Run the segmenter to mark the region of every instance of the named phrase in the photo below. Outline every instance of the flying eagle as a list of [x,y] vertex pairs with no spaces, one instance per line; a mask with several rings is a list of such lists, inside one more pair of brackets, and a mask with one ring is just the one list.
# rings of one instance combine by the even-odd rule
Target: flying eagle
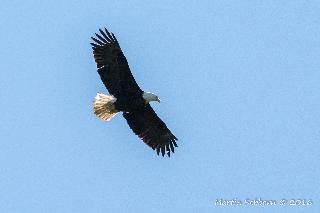
[[163,157],[166,153],[170,158],[170,152],[174,153],[174,147],[177,147],[176,138],[167,127],[165,123],[160,119],[150,105],[149,102],[154,101],[160,102],[159,97],[150,92],[144,92],[137,84],[131,72],[127,61],[114,34],[109,32],[105,27],[104,31],[99,29],[100,34],[95,33],[96,37],[91,37],[94,43],[90,43],[92,46],[94,58],[97,65],[98,72],[103,83],[107,89],[110,95],[99,93],[95,96],[93,107],[94,112],[97,117],[105,121],[110,121],[118,112],[122,112],[129,126],[135,134],[154,150],[156,150],[159,156],[160,150]]

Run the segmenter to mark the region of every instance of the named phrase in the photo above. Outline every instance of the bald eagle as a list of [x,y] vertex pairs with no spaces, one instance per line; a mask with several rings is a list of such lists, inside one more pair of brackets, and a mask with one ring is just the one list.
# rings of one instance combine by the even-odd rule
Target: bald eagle
[[92,46],[94,59],[97,65],[98,73],[103,83],[107,89],[110,95],[99,93],[95,96],[93,107],[94,112],[97,117],[105,121],[110,121],[118,112],[122,112],[123,116],[134,133],[140,138],[159,155],[160,151],[163,157],[166,153],[170,158],[170,152],[174,153],[174,149],[177,145],[176,141],[178,140],[171,132],[166,125],[157,115],[148,102],[154,101],[161,102],[158,96],[150,92],[144,92],[137,84],[131,72],[127,61],[114,34],[109,32],[105,27],[104,30],[99,29],[100,34],[95,33],[96,37],[91,37],[94,42],[90,43]]

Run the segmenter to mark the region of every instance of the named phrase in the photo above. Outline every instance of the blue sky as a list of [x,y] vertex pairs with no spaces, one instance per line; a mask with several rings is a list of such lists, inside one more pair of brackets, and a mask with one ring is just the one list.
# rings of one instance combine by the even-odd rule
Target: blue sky
[[[1,110],[0,131],[0,206],[1,213],[126,212],[319,212],[320,181],[319,154],[320,129],[320,39],[320,6],[318,1],[155,1],[22,1],[2,1],[0,11],[1,44],[0,83]],[[96,92],[107,92],[97,74],[90,46],[90,38],[99,28],[104,26],[115,33],[128,60],[136,80],[144,90],[153,92],[160,96],[162,103],[152,105],[158,114],[177,137],[179,147],[171,159],[158,156],[132,133],[121,114],[108,124],[96,119],[92,111],[92,102]],[[215,206],[216,199],[235,199],[242,200],[259,198],[266,200],[295,199],[311,199],[314,204],[310,206]]]

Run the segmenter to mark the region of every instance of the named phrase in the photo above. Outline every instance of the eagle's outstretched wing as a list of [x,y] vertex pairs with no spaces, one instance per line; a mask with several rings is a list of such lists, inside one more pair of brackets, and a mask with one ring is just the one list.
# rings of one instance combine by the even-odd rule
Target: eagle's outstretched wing
[[96,38],[91,37],[94,43],[89,43],[92,45],[94,58],[97,64],[98,72],[104,85],[105,85],[111,95],[113,95],[116,97],[127,97],[133,94],[142,94],[142,91],[136,82],[131,72],[127,61],[122,51],[116,38],[113,33],[110,33],[105,27],[105,31],[99,29],[100,35],[96,33]]
[[166,152],[170,158],[170,151],[174,154],[174,147],[178,147],[177,146],[176,140],[178,140],[171,132],[167,127],[164,122],[160,119],[150,105],[151,104],[147,104],[145,108],[141,110],[126,112],[123,113],[124,118],[126,119],[128,124],[135,134],[139,136],[144,142],[154,150],[156,150],[158,155],[161,150],[162,156],[164,156]]

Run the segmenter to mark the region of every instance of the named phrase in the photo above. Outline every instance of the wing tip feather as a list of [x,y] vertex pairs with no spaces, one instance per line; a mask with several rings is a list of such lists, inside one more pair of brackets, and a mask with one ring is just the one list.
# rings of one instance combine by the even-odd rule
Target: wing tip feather
[[99,29],[100,35],[97,33],[95,33],[95,37],[91,37],[91,39],[95,42],[94,44],[98,46],[102,46],[110,44],[115,44],[119,47],[118,42],[114,34],[113,33],[108,31],[106,27],[104,27],[105,33],[100,27]]

